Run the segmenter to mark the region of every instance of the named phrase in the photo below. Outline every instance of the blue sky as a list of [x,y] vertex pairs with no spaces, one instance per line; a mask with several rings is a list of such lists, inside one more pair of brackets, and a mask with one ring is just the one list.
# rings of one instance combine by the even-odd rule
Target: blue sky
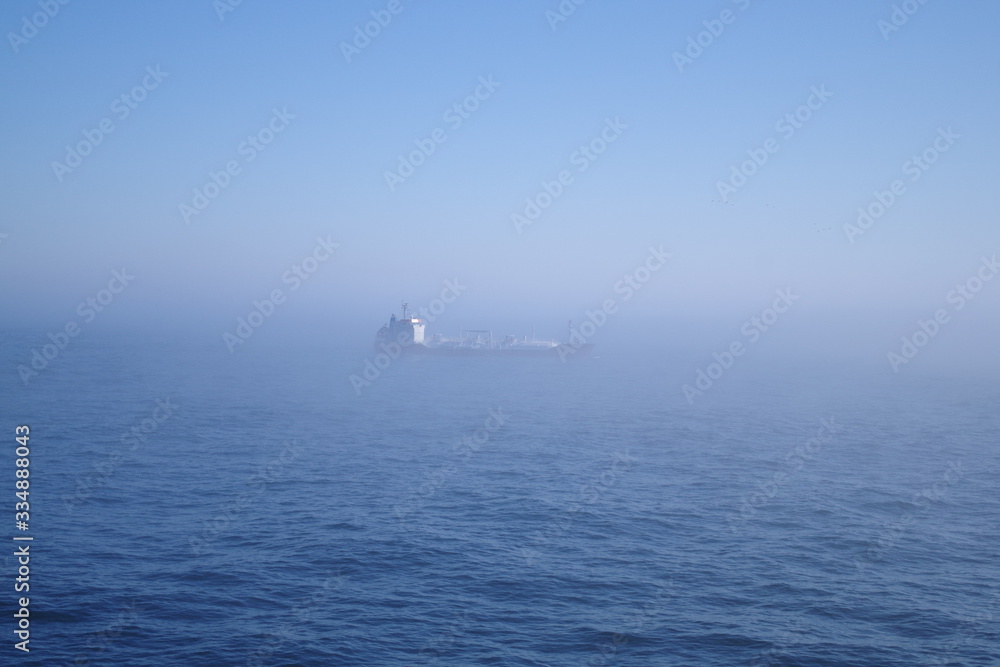
[[[885,39],[877,24],[893,14],[893,2],[794,3],[789,0],[687,3],[586,1],[553,29],[546,16],[559,2],[400,2],[402,10],[348,63],[340,47],[389,2],[243,2],[221,18],[212,2],[66,4],[25,42],[10,43],[41,5],[17,0],[0,10],[5,45],[0,70],[5,118],[0,168],[7,195],[0,219],[4,319],[40,326],[63,323],[80,300],[107,284],[111,269],[126,266],[138,276],[108,320],[181,323],[216,337],[328,234],[341,247],[288,304],[288,315],[346,318],[373,329],[401,298],[425,304],[456,276],[470,288],[441,321],[449,326],[471,319],[558,326],[600,303],[616,281],[644,261],[649,245],[663,245],[674,257],[618,319],[621,332],[639,321],[712,322],[723,341],[780,286],[803,293],[804,331],[871,326],[878,350],[943,302],[949,289],[1000,248],[993,183],[1000,136],[996,129],[998,51],[994,34],[1000,9],[992,2],[947,3],[929,0]],[[960,136],[869,230],[849,243],[843,227],[897,178],[909,157],[930,147],[943,127]],[[999,280],[968,311],[949,345],[996,340]],[[534,223],[517,233],[510,218],[566,168],[574,180]],[[725,203],[720,202],[716,183],[774,136],[780,147]],[[187,224],[177,209],[232,159],[241,167],[224,191]],[[393,192],[386,185],[385,172],[439,128],[448,138]],[[58,180],[52,165],[107,117],[115,127],[75,169]],[[584,172],[576,171],[570,156],[600,134],[608,118],[628,126]],[[791,137],[782,137],[774,125],[822,86],[833,93]],[[682,72],[672,58],[725,10],[732,20]],[[250,163],[237,147],[268,124],[276,108],[295,116]],[[111,110],[113,101],[142,83],[149,67],[167,74],[124,119]],[[457,128],[445,121],[445,111],[474,93],[482,76],[499,84]]]

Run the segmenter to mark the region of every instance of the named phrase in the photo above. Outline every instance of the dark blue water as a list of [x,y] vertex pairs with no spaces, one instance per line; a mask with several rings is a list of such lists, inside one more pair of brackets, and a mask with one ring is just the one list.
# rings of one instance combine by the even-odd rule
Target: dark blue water
[[[14,370],[45,337],[33,332],[8,335],[3,347],[2,426],[12,445],[14,424],[32,426],[31,654],[18,665],[991,665],[1000,662],[1000,477],[998,385],[990,381],[760,364],[734,369],[692,406],[679,391],[696,364],[651,353],[605,353],[584,363],[449,359],[399,360],[357,394],[347,378],[361,371],[368,349],[345,350],[316,345],[246,345],[231,356],[220,343],[161,336],[87,333],[24,386]],[[17,596],[4,583],[3,608],[12,609]],[[16,565],[7,555],[2,576],[12,582]],[[9,615],[1,634],[13,642]]]

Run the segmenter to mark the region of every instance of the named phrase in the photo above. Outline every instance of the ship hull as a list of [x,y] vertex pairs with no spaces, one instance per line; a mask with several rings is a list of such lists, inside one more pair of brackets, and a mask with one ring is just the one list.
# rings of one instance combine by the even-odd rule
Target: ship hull
[[[422,344],[411,344],[400,348],[403,354],[416,356],[469,357],[475,358],[488,357],[513,357],[554,358],[566,360],[584,359],[592,356],[594,344],[560,344],[551,348],[533,349],[470,347],[448,347],[430,346]],[[374,349],[378,352],[384,352],[382,346],[376,344]]]

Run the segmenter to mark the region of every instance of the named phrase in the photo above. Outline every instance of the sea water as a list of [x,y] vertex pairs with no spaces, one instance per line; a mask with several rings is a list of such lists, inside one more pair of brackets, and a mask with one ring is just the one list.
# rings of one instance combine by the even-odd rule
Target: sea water
[[[163,665],[989,665],[1000,661],[1000,457],[996,443],[1000,392],[995,382],[926,374],[860,373],[848,369],[765,366],[731,372],[690,403],[681,389],[695,367],[683,357],[605,349],[589,360],[412,358],[395,359],[367,384],[352,383],[374,353],[365,347],[248,344],[230,353],[219,344],[180,336],[130,336],[96,332],[80,338],[25,383],[16,370],[45,339],[37,332],[8,332],[3,345],[2,418],[8,441],[8,511],[13,515],[14,426],[31,427],[31,650],[20,664]],[[10,546],[3,557],[4,608],[13,609],[17,563]],[[9,614],[1,628],[11,656],[14,624]]]

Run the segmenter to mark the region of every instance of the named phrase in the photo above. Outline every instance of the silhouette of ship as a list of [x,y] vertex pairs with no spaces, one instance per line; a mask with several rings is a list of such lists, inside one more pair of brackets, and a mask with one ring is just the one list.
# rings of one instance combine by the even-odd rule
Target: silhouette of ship
[[501,338],[494,337],[491,331],[462,329],[458,338],[438,335],[425,336],[425,321],[408,313],[408,304],[402,303],[402,316],[398,319],[392,314],[387,325],[382,326],[376,334],[375,347],[376,352],[384,352],[394,357],[398,353],[433,355],[472,356],[505,356],[558,357],[562,359],[576,359],[589,357],[593,351],[594,345],[586,342],[564,342],[506,335]]

